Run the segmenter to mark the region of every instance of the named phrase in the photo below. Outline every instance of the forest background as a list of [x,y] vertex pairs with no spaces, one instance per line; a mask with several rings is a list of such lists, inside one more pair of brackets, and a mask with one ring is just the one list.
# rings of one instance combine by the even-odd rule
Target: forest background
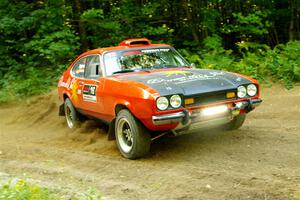
[[46,93],[57,84],[57,80],[62,72],[78,54],[90,49],[101,47],[117,45],[122,39],[145,37],[155,42],[167,43],[176,47],[184,57],[199,68],[211,68],[242,73],[257,78],[260,82],[269,84],[275,82],[279,82],[290,88],[300,80],[300,0],[157,0],[42,0],[34,1],[0,0],[0,102],[6,102],[32,95]]

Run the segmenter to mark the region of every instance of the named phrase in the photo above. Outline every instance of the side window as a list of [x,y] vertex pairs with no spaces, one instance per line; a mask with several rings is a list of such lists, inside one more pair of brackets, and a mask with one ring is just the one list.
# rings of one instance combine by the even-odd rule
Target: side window
[[85,77],[90,78],[92,79],[101,77],[102,75],[102,71],[100,65],[100,56],[98,55],[91,55],[93,56],[89,56],[87,60],[86,70],[85,73]]
[[87,58],[85,57],[83,58],[82,58],[78,61],[77,61],[72,69],[72,72],[74,76],[79,77],[84,77],[85,70],[85,66]]

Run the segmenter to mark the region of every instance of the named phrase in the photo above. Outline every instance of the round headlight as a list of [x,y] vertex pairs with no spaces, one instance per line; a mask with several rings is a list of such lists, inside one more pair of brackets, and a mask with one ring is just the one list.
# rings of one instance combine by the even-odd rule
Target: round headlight
[[244,98],[246,96],[247,92],[246,88],[244,87],[246,86],[239,86],[237,89],[237,96],[240,98]]
[[250,96],[255,96],[257,93],[257,87],[253,84],[251,84],[247,86],[247,94]]
[[169,104],[169,102],[167,98],[165,97],[159,97],[156,102],[157,108],[160,110],[166,110],[168,108]]
[[180,96],[178,95],[173,95],[172,97],[171,95],[170,102],[170,103],[173,108],[179,108],[181,105],[182,101]]

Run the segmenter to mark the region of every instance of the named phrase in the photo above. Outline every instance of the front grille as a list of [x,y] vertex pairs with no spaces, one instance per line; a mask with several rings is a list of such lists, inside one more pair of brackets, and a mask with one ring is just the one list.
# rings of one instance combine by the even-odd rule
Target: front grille
[[234,90],[226,90],[228,91],[223,91],[215,92],[200,94],[189,96],[185,97],[188,98],[193,98],[195,103],[191,104],[185,106],[198,106],[203,105],[220,102],[221,101],[231,100],[235,100],[236,98],[237,97],[231,98],[227,98],[226,96],[227,92],[235,92],[236,95],[236,91]]

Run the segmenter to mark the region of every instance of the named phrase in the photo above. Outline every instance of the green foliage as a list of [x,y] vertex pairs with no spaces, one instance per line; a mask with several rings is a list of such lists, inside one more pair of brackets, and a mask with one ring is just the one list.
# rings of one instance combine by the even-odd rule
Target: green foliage
[[267,10],[263,10],[265,11],[258,10],[248,14],[245,17],[241,12],[235,13],[233,13],[234,21],[234,22],[229,24],[225,24],[222,30],[222,32],[227,33],[239,33],[240,37],[245,37],[248,39],[253,36],[260,36],[268,33],[268,29],[271,27],[271,23],[267,20],[268,14],[271,13]]
[[195,65],[200,67],[203,68],[215,69],[232,71],[231,67],[234,60],[234,58],[231,50],[225,50],[222,45],[222,38],[216,35],[215,35],[211,37],[207,37],[203,42],[203,49],[197,51],[197,54],[192,54],[194,53],[186,51],[182,51],[183,55],[191,62],[196,64]]
[[116,45],[125,38],[146,37],[155,42],[173,44],[190,61],[203,68],[212,68],[244,73],[258,79],[280,81],[291,87],[295,81],[299,81],[299,61],[300,19],[298,15],[300,11],[300,1],[293,1],[283,0],[279,2],[270,0],[262,1],[252,0],[218,1],[212,0],[196,1],[182,0],[184,1],[156,0],[135,1],[123,0],[114,1],[82,0],[71,1],[61,0],[30,1],[0,0],[0,102],[7,101],[17,98],[47,92],[49,88],[56,85],[58,77],[70,62],[81,52],[95,48]]
[[1,185],[0,186],[0,200],[61,200],[65,199],[74,200],[101,200],[101,196],[99,192],[97,190],[93,189],[89,189],[84,193],[76,193],[71,195],[69,194],[63,194],[59,192],[52,190],[47,189],[49,188],[42,187],[38,185],[29,183],[27,181],[20,179],[15,179],[5,184]]
[[274,58],[276,65],[270,69],[277,80],[283,80],[289,88],[290,87],[291,87],[293,82],[298,81],[300,81],[300,56],[299,58],[300,52],[300,41],[291,41],[284,45],[279,45],[273,50],[276,54]]
[[299,54],[300,52],[300,41],[292,41],[284,45],[280,45],[276,46],[273,50],[266,45],[262,45],[250,43],[238,44],[240,50],[244,50],[243,57],[237,64],[238,71],[249,75],[262,80],[265,80],[266,77],[272,77],[274,81],[283,81],[288,88],[292,87],[293,82],[300,80],[299,72],[300,68],[299,64],[300,64]]
[[[87,10],[81,15],[81,19],[83,23],[83,26],[86,32],[87,32],[87,36],[85,38],[91,45],[94,48],[109,46],[114,43],[118,41],[118,35],[121,34],[121,26],[119,22],[117,21],[106,19],[104,17],[104,13],[102,9],[97,9],[91,8],[93,9]],[[115,34],[110,34],[113,33]]]
[[43,188],[36,185],[33,185],[29,184],[23,180],[19,180],[14,184],[11,182],[0,187],[0,200],[41,200],[39,199],[48,200],[54,200],[61,199],[59,195],[56,195],[50,192],[47,188]]
[[[15,71],[11,71],[5,75],[3,80],[2,81],[2,85],[3,89],[0,91],[7,95],[0,98],[0,102],[6,101],[7,100],[14,96],[15,97],[21,98],[25,96],[29,96],[33,95],[46,93],[49,92],[50,88],[49,86],[52,86],[56,78],[56,74],[55,74],[50,70],[52,69],[45,69],[41,70],[31,67],[27,69],[26,70],[22,77]],[[45,74],[49,74],[46,77]]]
[[59,75],[71,59],[75,57],[79,48],[78,38],[70,27],[65,23],[67,14],[70,10],[64,3],[64,1],[53,0],[45,2],[40,2],[39,4],[20,2],[13,4],[5,0],[0,2],[0,10],[5,12],[0,14],[0,43],[2,47],[0,50],[0,102],[10,100],[14,97],[17,97],[38,94],[49,91],[49,86],[55,85]]
[[[109,46],[116,45],[124,39],[131,37],[148,37],[152,38],[157,41],[169,41],[168,39],[172,34],[174,30],[169,28],[165,23],[152,24],[153,17],[159,13],[160,3],[153,3],[149,2],[141,6],[136,5],[134,2],[130,1],[122,0],[117,3],[113,6],[109,12],[106,12],[102,9],[97,9],[93,8],[86,10],[81,14],[80,19],[83,24],[83,27],[86,33],[80,36],[87,41],[92,48],[104,47]],[[145,23],[146,21],[151,22],[149,23]]]
[[222,46],[221,37],[215,36],[213,37],[209,37],[204,40],[203,49],[194,54],[184,49],[180,51],[189,61],[195,63],[200,68],[210,68],[235,72],[244,74],[265,82],[269,81],[270,77],[274,81],[279,81],[284,83],[287,88],[291,88],[294,82],[300,81],[300,57],[298,56],[300,53],[300,41],[291,41],[284,45],[279,45],[272,49],[267,45],[249,42],[243,42],[237,43],[238,50],[242,56],[240,57],[233,55],[231,50],[225,50]]
[[[48,66],[52,65],[54,66],[60,63],[66,63],[70,58],[75,56],[73,52],[76,52],[78,47],[76,44],[77,39],[73,32],[69,30],[62,30],[43,35],[43,37],[37,36],[35,37],[29,42],[24,45],[24,49],[27,54],[23,54],[24,61],[33,62],[33,64],[38,67],[44,68],[44,66]],[[75,44],[74,46],[69,44]]]

